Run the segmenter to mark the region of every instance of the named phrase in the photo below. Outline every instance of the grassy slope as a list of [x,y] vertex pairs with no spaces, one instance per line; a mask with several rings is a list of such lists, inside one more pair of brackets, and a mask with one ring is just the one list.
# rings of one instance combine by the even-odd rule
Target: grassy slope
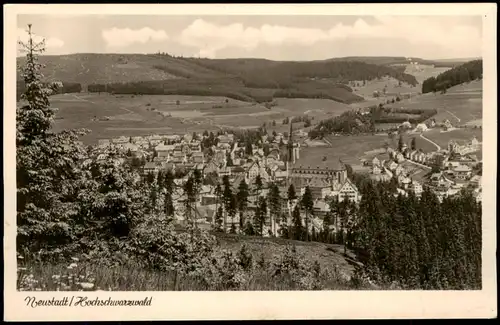
[[326,244],[318,242],[307,242],[277,238],[260,237],[224,234],[217,234],[220,246],[224,249],[228,249],[236,252],[240,249],[242,245],[246,244],[253,256],[257,261],[263,253],[265,260],[270,260],[275,255],[281,255],[286,247],[290,245],[296,245],[297,253],[311,263],[318,261],[322,267],[330,268],[337,267],[341,270],[344,275],[351,276],[354,271],[355,258],[354,254],[349,249],[344,257],[344,249],[343,245]]
[[[30,285],[17,285],[29,291],[39,288],[43,291],[55,291],[58,286],[55,282],[53,276],[60,276],[63,283],[70,283],[67,277],[77,274],[82,275],[81,282],[89,282],[94,284],[93,290],[134,291],[165,291],[178,290],[183,291],[214,290],[229,290],[224,287],[210,288],[198,278],[181,276],[177,278],[175,272],[159,271],[145,268],[127,259],[120,258],[120,254],[117,254],[117,258],[122,260],[122,264],[114,266],[102,265],[97,261],[81,259],[74,269],[68,270],[66,264],[44,264],[33,261],[27,261],[24,265],[27,269],[18,273],[21,277],[31,273],[37,282]],[[355,288],[348,282],[354,271],[353,265],[357,263],[352,252],[348,251],[345,257],[343,253],[343,247],[336,245],[271,238],[255,237],[225,234],[216,234],[219,243],[218,248],[228,250],[237,253],[245,243],[256,265],[263,254],[266,268],[279,256],[283,256],[286,246],[296,245],[297,257],[312,265],[316,260],[321,265],[321,269],[336,270],[334,276],[322,281],[323,289],[332,290],[349,290]],[[243,290],[298,290],[297,286],[292,284],[286,276],[273,278],[269,271],[257,267],[251,272],[249,281]],[[76,286],[63,289],[75,291],[80,288]],[[361,289],[376,289],[373,287],[367,286]]]
[[[93,83],[127,82],[149,80],[159,80],[185,78],[190,76],[194,76],[202,78],[216,78],[224,75],[184,60],[164,56],[133,54],[70,54],[72,55],[50,56],[40,56],[40,62],[46,66],[41,70],[48,80],[60,80],[70,82],[76,82],[86,85]],[[17,58],[18,65],[22,65],[25,58]]]

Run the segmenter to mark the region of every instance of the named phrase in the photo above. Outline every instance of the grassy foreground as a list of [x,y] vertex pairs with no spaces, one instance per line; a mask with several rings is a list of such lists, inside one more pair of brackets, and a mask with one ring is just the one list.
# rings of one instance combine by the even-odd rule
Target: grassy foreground
[[333,290],[374,289],[371,285],[356,275],[354,269],[332,245],[291,241],[277,238],[262,238],[233,235],[218,236],[218,246],[211,265],[202,264],[199,271],[186,274],[176,270],[157,270],[149,267],[135,259],[117,253],[112,261],[106,259],[81,256],[72,258],[71,262],[50,263],[33,260],[27,261],[19,260],[17,288],[21,291],[93,291],[97,290],[112,291],[202,291],[235,290],[277,291],[284,290]]

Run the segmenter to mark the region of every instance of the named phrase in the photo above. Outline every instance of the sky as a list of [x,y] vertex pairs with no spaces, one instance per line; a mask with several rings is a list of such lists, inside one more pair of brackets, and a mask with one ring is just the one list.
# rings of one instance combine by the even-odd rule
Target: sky
[[26,26],[31,23],[36,40],[46,39],[46,54],[99,53],[147,53],[166,52],[174,56],[219,58],[262,58],[274,60],[288,60],[307,61],[349,56],[393,56],[416,57],[428,59],[471,58],[482,57],[482,16],[283,16],[216,16],[100,15],[18,15],[17,20],[18,40],[25,41],[27,37]]

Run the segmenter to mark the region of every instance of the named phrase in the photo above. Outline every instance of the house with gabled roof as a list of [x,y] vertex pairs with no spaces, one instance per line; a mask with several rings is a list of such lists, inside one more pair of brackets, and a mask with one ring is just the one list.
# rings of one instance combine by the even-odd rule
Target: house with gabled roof
[[170,153],[174,152],[175,146],[171,145],[166,145],[162,143],[160,143],[155,147],[155,151],[159,157],[169,157]]
[[191,154],[191,158],[190,160],[194,163],[199,164],[201,163],[202,165],[205,161],[204,155],[203,152],[194,152]]
[[404,155],[400,152],[398,152],[397,154],[396,152],[395,159],[397,163],[401,163],[401,162],[405,161],[405,159]]
[[168,143],[172,143],[180,141],[181,137],[180,136],[176,134],[171,134],[173,135],[167,135],[163,136],[163,139]]
[[309,188],[314,199],[319,199],[331,195],[332,189],[330,182],[328,180],[321,178],[311,178],[306,180],[304,185]]
[[118,144],[124,144],[130,142],[130,137],[121,136],[117,138],[113,138],[112,141],[113,143]]
[[405,172],[405,170],[403,166],[402,165],[398,165],[395,169],[394,171],[394,175],[399,176]]
[[397,179],[399,184],[401,184],[402,188],[406,190],[407,190],[410,184],[411,184],[411,180],[410,178],[406,176],[401,174],[402,175],[399,175]]
[[218,164],[212,159],[206,165],[204,171],[206,175],[213,174],[218,172],[218,168],[219,168]]
[[478,187],[480,187],[482,183],[482,176],[478,175],[474,175],[470,180],[470,184],[473,186]]
[[148,137],[148,140],[151,145],[155,146],[159,144],[164,142],[163,138],[159,135],[152,135]]
[[330,212],[330,205],[322,199],[316,199],[318,200],[314,200],[313,206],[314,214],[315,217],[323,217]]
[[176,164],[185,164],[187,161],[187,157],[185,153],[177,151],[174,151],[170,157],[169,161],[170,161]]
[[419,181],[413,180],[412,180],[408,187],[408,190],[412,191],[417,197],[420,197],[423,191],[423,188]]
[[145,174],[155,173],[154,174],[158,173],[159,169],[160,169],[161,165],[155,162],[146,162],[146,163],[143,168],[144,175]]
[[171,162],[168,162],[165,161],[161,162],[161,169],[164,171],[172,171],[170,172],[175,173],[175,164]]
[[398,164],[397,163],[393,161],[390,161],[386,163],[387,168],[392,171],[395,171],[398,166]]
[[453,169],[453,173],[456,178],[461,180],[465,180],[469,178],[470,177],[472,172],[471,168],[466,165],[459,165]]
[[251,163],[247,170],[247,178],[249,179],[253,179],[259,174],[260,170],[260,166],[258,162],[257,161],[253,161],[255,162]]
[[354,202],[358,202],[361,198],[359,191],[353,182],[348,178],[346,178],[346,179],[338,191],[337,195],[339,202],[340,202],[346,199]]

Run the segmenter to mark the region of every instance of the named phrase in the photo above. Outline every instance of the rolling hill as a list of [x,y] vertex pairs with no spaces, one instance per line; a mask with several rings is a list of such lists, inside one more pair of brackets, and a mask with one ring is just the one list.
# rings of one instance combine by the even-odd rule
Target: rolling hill
[[426,79],[422,84],[422,93],[441,91],[445,92],[448,88],[482,78],[483,71],[483,67],[482,60],[473,60],[455,67],[436,76]]
[[[56,81],[80,83],[83,89],[98,92],[112,92],[116,94],[159,94],[223,96],[240,100],[262,102],[271,101],[275,98],[320,98],[329,99],[344,103],[362,102],[363,98],[353,93],[351,88],[345,84],[353,80],[372,80],[388,76],[412,84],[417,84],[415,77],[388,66],[356,61],[330,61],[286,62],[257,59],[221,59],[217,60],[173,57],[167,54],[73,54],[58,56],[42,56],[39,61],[46,66],[42,71],[47,81]],[[22,65],[24,58],[18,58],[18,65]]]
[[456,59],[448,59],[432,60],[413,57],[358,57],[352,56],[354,57],[345,57],[329,59],[331,61],[356,61],[371,64],[381,65],[388,66],[406,64],[410,62],[415,62],[419,64],[426,65],[433,65],[436,67],[448,68],[452,68],[456,66],[464,63],[471,60],[458,58]]

